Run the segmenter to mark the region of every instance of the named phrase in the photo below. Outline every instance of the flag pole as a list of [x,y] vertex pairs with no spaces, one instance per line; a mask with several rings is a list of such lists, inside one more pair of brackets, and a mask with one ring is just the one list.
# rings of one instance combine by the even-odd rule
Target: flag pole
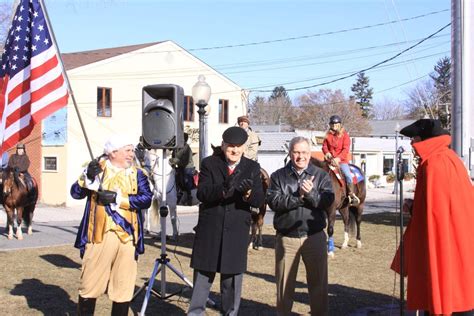
[[55,36],[54,31],[51,25],[47,11],[46,7],[43,0],[39,0],[40,5],[41,4],[44,14],[47,25],[50,32],[51,38],[56,48],[61,66],[62,72],[64,77],[66,81],[68,90],[73,102],[74,107],[79,120],[80,125],[86,142],[91,159],[94,159],[94,157],[88,138],[81,116],[78,108],[72,88],[67,74],[64,68],[64,64],[62,58]]

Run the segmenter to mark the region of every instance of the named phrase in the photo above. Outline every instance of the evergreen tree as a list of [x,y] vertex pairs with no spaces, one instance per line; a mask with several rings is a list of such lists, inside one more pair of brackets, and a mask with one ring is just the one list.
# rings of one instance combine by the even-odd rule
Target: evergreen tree
[[434,82],[437,103],[436,105],[438,117],[440,120],[444,128],[450,128],[450,117],[452,101],[451,88],[452,88],[451,79],[451,61],[449,57],[442,57],[437,63],[434,67],[434,73],[429,75]]
[[357,80],[355,84],[352,85],[351,90],[355,94],[350,98],[355,100],[355,101],[359,106],[362,112],[362,115],[366,118],[371,118],[372,106],[371,100],[372,102],[373,89],[369,87],[369,79],[364,72],[360,72],[357,76]]

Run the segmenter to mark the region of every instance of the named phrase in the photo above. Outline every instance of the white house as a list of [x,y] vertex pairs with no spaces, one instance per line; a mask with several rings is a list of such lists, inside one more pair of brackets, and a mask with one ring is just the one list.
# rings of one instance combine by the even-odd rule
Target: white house
[[[360,167],[364,170],[367,177],[374,175],[380,176],[383,184],[384,177],[394,171],[395,156],[398,148],[403,146],[404,152],[402,155],[406,171],[413,172],[413,154],[411,150],[410,140],[408,138],[399,136],[396,141],[395,134],[397,123],[402,127],[412,124],[413,120],[401,120],[399,121],[371,121],[372,132],[369,137],[351,137],[351,147],[352,163]],[[262,144],[259,150],[258,160],[262,167],[271,173],[284,165],[284,159],[287,154],[284,149],[293,137],[298,136],[306,137],[312,141],[312,148],[313,156],[322,159],[322,142],[325,135],[325,131],[297,130],[293,132],[279,132],[275,129],[271,133],[267,128],[265,132],[258,132],[261,128],[257,125],[255,129],[262,140]]]
[[[197,109],[192,100],[192,88],[200,74],[204,75],[212,91],[208,109],[208,136],[210,144],[220,145],[222,132],[230,126],[234,125],[238,116],[246,114],[246,92],[236,84],[188,52],[172,41],[153,43],[65,54],[62,56],[94,158],[102,154],[103,144],[110,135],[127,133],[138,141],[142,127],[142,87],[154,84],[176,84],[184,88],[184,126],[191,134],[193,151],[198,152],[198,138],[196,132],[199,126]],[[85,165],[91,158],[71,96],[67,108],[54,114],[44,122],[42,155],[43,167],[41,179],[43,185],[42,202],[49,204],[62,204],[71,205],[84,202],[73,200],[69,194],[70,185],[74,182]]]

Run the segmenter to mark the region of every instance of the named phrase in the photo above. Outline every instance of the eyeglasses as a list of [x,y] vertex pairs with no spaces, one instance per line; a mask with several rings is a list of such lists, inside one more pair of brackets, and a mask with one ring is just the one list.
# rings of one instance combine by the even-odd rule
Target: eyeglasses
[[310,152],[304,151],[301,152],[297,151],[292,151],[291,153],[294,155],[308,155],[309,153]]

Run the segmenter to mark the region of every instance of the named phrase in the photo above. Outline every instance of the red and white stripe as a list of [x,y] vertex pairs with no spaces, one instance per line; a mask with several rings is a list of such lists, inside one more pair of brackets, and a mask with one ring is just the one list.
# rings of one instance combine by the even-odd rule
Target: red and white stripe
[[7,149],[12,147],[21,140],[29,135],[34,125],[67,104],[68,100],[68,88],[62,72],[62,67],[54,44],[49,49],[31,59],[31,64],[11,78],[6,77],[2,78],[0,83],[1,97],[0,102],[1,124],[0,128],[2,145],[2,152]]

